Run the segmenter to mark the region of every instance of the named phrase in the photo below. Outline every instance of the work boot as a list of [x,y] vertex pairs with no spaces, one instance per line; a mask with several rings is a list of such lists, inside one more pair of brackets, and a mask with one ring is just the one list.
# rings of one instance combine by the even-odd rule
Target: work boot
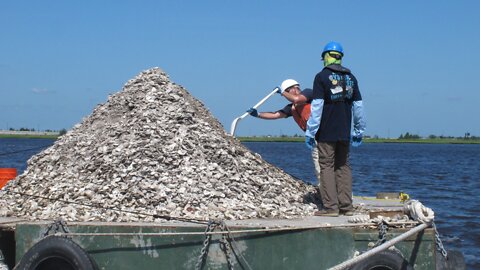
[[354,211],[352,210],[340,210],[340,214],[346,216],[352,216],[354,215]]
[[338,210],[330,209],[322,209],[318,211],[313,212],[315,216],[322,216],[337,217],[339,216],[339,212]]

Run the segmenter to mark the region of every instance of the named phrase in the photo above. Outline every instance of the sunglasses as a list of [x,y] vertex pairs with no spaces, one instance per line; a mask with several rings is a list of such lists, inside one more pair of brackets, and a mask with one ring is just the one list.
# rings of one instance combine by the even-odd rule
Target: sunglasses
[[290,87],[284,90],[287,92],[290,92],[291,89],[296,88],[300,89],[301,88],[297,85],[295,85]]
[[324,59],[326,54],[330,55],[329,56],[338,60],[341,60],[342,59],[342,55],[338,54],[333,54],[329,52],[326,52],[322,54],[322,56],[321,60],[326,60]]

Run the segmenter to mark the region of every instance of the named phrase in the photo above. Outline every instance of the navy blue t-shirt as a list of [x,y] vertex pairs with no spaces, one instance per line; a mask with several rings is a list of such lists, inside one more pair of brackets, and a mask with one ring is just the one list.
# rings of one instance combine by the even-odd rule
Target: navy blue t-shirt
[[323,142],[349,141],[350,137],[352,117],[352,102],[362,100],[357,80],[350,70],[339,65],[334,64],[326,67],[315,76],[313,88],[313,99],[323,99],[324,103],[320,126],[316,134],[316,140]]

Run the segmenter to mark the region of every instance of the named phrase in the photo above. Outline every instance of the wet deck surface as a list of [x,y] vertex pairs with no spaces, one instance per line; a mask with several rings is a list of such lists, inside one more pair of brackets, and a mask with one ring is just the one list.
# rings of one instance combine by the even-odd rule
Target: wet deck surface
[[[356,196],[353,201],[356,209],[354,217],[341,215],[337,217],[327,217],[311,216],[295,219],[260,219],[232,220],[226,221],[226,225],[234,227],[262,227],[266,228],[291,227],[331,227],[356,226],[350,219],[357,217],[367,217],[369,212],[383,211],[396,212],[403,210],[403,203],[399,200],[393,200],[377,199],[369,197],[360,197]],[[186,222],[172,221],[164,221],[166,222],[154,223],[130,222],[129,223],[101,222],[67,222],[71,224],[109,225],[122,226],[119,224],[124,224],[130,226],[185,226],[192,227],[205,225]],[[32,222],[22,218],[0,217],[0,228],[8,228],[16,225],[14,224],[26,222],[30,223]],[[52,223],[46,221],[38,223]]]

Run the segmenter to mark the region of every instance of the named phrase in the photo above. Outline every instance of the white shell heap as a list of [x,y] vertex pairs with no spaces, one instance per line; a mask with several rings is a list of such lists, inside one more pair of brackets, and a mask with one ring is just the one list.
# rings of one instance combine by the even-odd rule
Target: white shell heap
[[110,96],[107,102],[96,107],[92,113],[65,135],[59,138],[54,145],[31,158],[26,171],[8,184],[0,193],[0,216],[24,217],[31,219],[48,219],[61,218],[70,221],[160,221],[159,215],[203,220],[214,219],[287,218],[309,215],[317,208],[312,202],[316,196],[314,187],[290,176],[246,148],[236,139],[228,136],[221,125],[199,101],[190,95],[186,89],[170,81],[168,75],[157,67],[143,72],[126,83],[123,90]]

